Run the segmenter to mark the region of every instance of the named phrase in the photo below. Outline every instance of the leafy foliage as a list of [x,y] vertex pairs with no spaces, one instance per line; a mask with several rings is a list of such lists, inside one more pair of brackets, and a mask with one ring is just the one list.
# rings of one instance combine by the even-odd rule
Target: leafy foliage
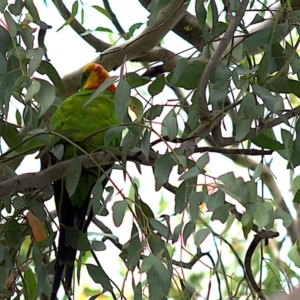
[[[103,191],[101,182],[105,179],[105,174],[99,177],[93,189],[90,204],[93,208],[96,226],[101,229],[103,238],[92,232],[86,235],[73,228],[67,228],[67,243],[78,250],[77,272],[73,279],[82,279],[81,271],[85,269],[97,288],[85,291],[93,300],[101,294],[111,297],[162,299],[194,299],[198,296],[215,298],[230,297],[241,298],[253,294],[265,300],[273,291],[285,291],[298,279],[299,251],[297,212],[281,192],[275,178],[280,171],[268,155],[272,152],[278,154],[293,173],[294,178],[291,188],[295,205],[300,203],[300,180],[297,173],[300,162],[299,83],[300,59],[296,50],[299,43],[299,8],[296,3],[283,20],[278,12],[271,25],[259,27],[255,32],[251,31],[251,24],[266,24],[266,8],[251,2],[246,9],[257,13],[249,22],[238,22],[231,42],[218,58],[217,50],[236,18],[246,15],[239,1],[232,1],[230,9],[214,1],[197,0],[195,6],[195,18],[184,27],[186,32],[197,30],[201,32],[202,44],[193,44],[195,52],[191,57],[185,57],[179,52],[159,57],[163,65],[149,67],[142,76],[139,72],[125,73],[126,57],[121,69],[115,100],[115,113],[121,125],[106,130],[105,145],[98,150],[107,153],[110,160],[117,161],[109,186]],[[62,144],[53,149],[56,140],[70,141],[63,136],[55,135],[48,130],[51,116],[67,90],[67,80],[61,79],[54,65],[47,59],[44,41],[36,37],[33,24],[39,25],[38,32],[44,35],[45,29],[33,1],[27,0],[8,5],[4,0],[0,5],[0,132],[1,136],[0,177],[1,215],[0,234],[0,295],[9,298],[36,299],[42,295],[48,297],[51,290],[51,276],[56,252],[55,243],[56,219],[49,211],[48,201],[52,195],[51,182],[65,175],[69,195],[75,192],[82,166],[87,167],[87,159],[77,156],[64,168],[58,164],[54,172],[48,165],[46,154],[50,149],[58,158],[63,153]],[[38,150],[43,170],[33,180],[17,175],[16,169],[23,159]],[[44,240],[33,242],[29,235],[35,228],[24,220],[27,210],[39,220],[36,224],[44,223],[50,234]],[[117,282],[103,258],[110,253],[109,240],[118,251],[122,282]],[[74,1],[69,14],[59,30],[76,23],[80,12],[83,27],[85,6],[81,1]],[[174,1],[153,1],[148,6],[150,17],[147,26],[152,26],[159,20],[161,11]],[[142,115],[135,120],[127,113],[133,96],[137,97],[143,107]],[[134,22],[127,32],[120,30],[121,40],[142,39],[144,32],[136,39],[136,32],[143,24]],[[93,4],[92,9],[119,27],[116,17],[106,8]],[[122,148],[114,149],[108,146],[112,138],[123,131]],[[89,168],[97,166],[99,170],[104,162],[89,154]],[[89,101],[119,78],[114,76],[98,89]],[[113,33],[111,29],[99,25],[94,31]],[[229,160],[240,165],[239,170],[233,163],[228,171],[225,166]],[[289,246],[288,258],[277,255]],[[88,37],[91,30],[80,30],[81,37]],[[173,57],[173,69],[163,69]],[[157,54],[164,47],[156,47],[150,54]],[[143,62],[151,56],[134,58]],[[134,167],[140,179],[131,175]],[[251,159],[249,155],[259,155],[259,159]],[[57,10],[63,15],[63,9],[58,5]],[[121,47],[112,48],[117,54]],[[146,180],[147,192],[142,191]],[[165,95],[170,91],[174,92],[171,97]],[[291,248],[285,240],[294,243]]]

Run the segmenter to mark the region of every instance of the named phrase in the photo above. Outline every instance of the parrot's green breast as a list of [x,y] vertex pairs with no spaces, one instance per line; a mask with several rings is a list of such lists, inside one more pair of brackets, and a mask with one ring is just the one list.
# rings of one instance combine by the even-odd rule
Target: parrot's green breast
[[[107,90],[100,94],[91,102],[85,106],[84,105],[90,98],[93,94],[95,90],[81,90],[63,101],[55,113],[52,119],[51,131],[63,134],[69,139],[79,144],[83,149],[89,153],[95,150],[99,146],[104,145],[104,138],[106,130],[107,129],[112,126],[118,124],[115,114],[114,107],[114,94]],[[111,145],[115,147],[117,137],[111,141]],[[68,150],[64,158],[69,158],[71,155]]]

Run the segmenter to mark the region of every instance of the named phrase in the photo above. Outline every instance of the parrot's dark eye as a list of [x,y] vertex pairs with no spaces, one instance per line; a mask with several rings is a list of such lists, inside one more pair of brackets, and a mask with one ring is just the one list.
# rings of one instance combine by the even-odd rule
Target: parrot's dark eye
[[82,89],[84,85],[88,79],[89,75],[88,73],[83,73],[81,77],[81,84],[80,85]]

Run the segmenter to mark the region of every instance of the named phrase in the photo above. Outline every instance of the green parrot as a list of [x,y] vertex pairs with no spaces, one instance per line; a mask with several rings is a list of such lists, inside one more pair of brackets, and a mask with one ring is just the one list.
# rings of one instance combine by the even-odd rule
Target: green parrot
[[[91,102],[85,106],[84,105],[90,98],[98,87],[109,77],[108,72],[100,65],[95,63],[91,63],[84,67],[81,79],[81,90],[64,100],[60,105],[52,118],[51,131],[62,134],[87,152],[91,153],[104,144],[105,128],[119,124],[115,115],[114,102],[115,85],[111,84],[105,91],[100,94]],[[75,260],[77,250],[68,245],[66,241],[66,228],[75,228],[85,233],[93,216],[92,210],[88,211],[91,193],[93,187],[97,180],[102,175],[95,167],[95,172],[82,168],[81,174],[75,192],[71,195],[67,192],[65,177],[53,183],[55,201],[60,227],[58,251],[54,269],[55,273],[52,287],[51,300],[55,300],[62,278],[64,270],[65,274],[64,288],[67,293],[70,293]],[[62,160],[73,158],[75,154],[82,155],[72,144],[63,141],[64,150]],[[121,134],[117,134],[111,141],[110,146],[116,147],[120,145]],[[111,168],[111,165],[103,166],[103,170],[108,173]],[[107,184],[108,178],[102,181],[103,188]],[[52,154],[52,159],[53,163],[59,162]]]

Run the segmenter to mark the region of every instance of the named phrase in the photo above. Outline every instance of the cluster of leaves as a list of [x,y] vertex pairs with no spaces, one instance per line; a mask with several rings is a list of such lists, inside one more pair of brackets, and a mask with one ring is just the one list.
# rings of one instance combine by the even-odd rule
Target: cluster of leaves
[[[262,163],[258,163],[247,179],[236,176],[232,171],[213,178],[213,184],[199,183],[199,178],[206,178],[206,171],[211,156],[206,153],[198,157],[199,148],[194,144],[192,150],[188,143],[194,138],[193,134],[202,124],[197,88],[207,64],[196,59],[180,58],[174,70],[166,76],[162,74],[152,81],[135,73],[121,74],[116,93],[116,115],[122,126],[112,128],[107,131],[103,149],[108,150],[109,141],[118,132],[124,132],[122,151],[110,149],[120,162],[119,168],[132,180],[132,191],[120,201],[115,202],[111,212],[106,206],[114,191],[110,187],[107,199],[102,198],[101,177],[93,189],[94,199],[101,199],[96,214],[112,218],[116,226],[122,228],[125,216],[131,214],[133,219],[129,240],[121,246],[112,235],[112,230],[106,228],[109,237],[120,250],[120,256],[126,269],[125,281],[129,273],[141,273],[144,280],[136,281],[133,274],[132,285],[135,299],[141,299],[146,294],[152,299],[165,299],[168,295],[183,299],[190,299],[197,294],[197,290],[206,290],[203,276],[198,269],[188,280],[175,268],[190,269],[207,256],[209,262],[208,273],[225,283],[226,291],[218,284],[219,297],[225,294],[239,296],[258,292],[248,281],[249,270],[240,257],[245,255],[245,251],[235,249],[230,230],[240,230],[238,237],[244,245],[253,232],[262,232],[276,230],[276,220],[281,219],[291,238],[295,242],[290,230],[293,219],[287,209],[278,202],[267,200],[258,195],[257,186],[266,171]],[[230,140],[227,145],[240,145],[246,140],[248,148],[252,145],[259,149],[270,149],[278,152],[293,170],[299,164],[299,122],[294,115],[298,114],[298,105],[289,101],[291,94],[299,96],[299,85],[300,59],[296,51],[298,42],[294,44],[291,35],[282,41],[282,37],[291,33],[292,25],[299,23],[300,14],[295,10],[284,22],[260,30],[248,36],[241,43],[241,50],[236,50],[234,44],[226,56],[226,60],[219,62],[209,81],[208,90],[208,103],[213,116],[203,126],[207,142],[213,145],[211,124],[220,123],[227,116],[226,122],[232,129]],[[64,92],[63,84],[55,69],[47,60],[43,60],[44,47],[34,47],[34,34],[30,22],[41,24],[38,13],[31,0],[0,6],[7,28],[0,26],[0,81],[1,136],[10,149],[0,156],[1,176],[5,179],[16,176],[14,163],[27,155],[43,148],[49,139],[47,130],[50,114],[61,100],[55,96],[55,86],[58,91]],[[49,295],[51,287],[50,276],[53,264],[48,262],[41,249],[49,246],[49,259],[55,237],[53,233],[42,242],[35,243],[27,252],[29,228],[23,220],[24,210],[31,210],[41,221],[46,221],[48,213],[44,203],[52,194],[46,186],[43,190],[23,190],[16,194],[8,194],[1,200],[0,285],[0,295],[11,297],[16,291],[26,299],[33,299],[42,294]],[[174,215],[165,213],[162,208],[161,217],[144,201],[137,186],[126,169],[129,153],[143,154],[144,161],[134,160],[137,170],[141,171],[141,164],[152,164],[156,192],[164,188],[173,193],[173,198],[164,200],[172,207]],[[220,16],[216,2],[211,0],[207,7],[203,1],[196,1],[196,16],[205,41],[204,53],[208,53],[213,44],[228,27],[227,23],[219,20]],[[298,276],[281,260],[278,268],[275,255],[266,246],[265,250],[270,261],[264,256],[264,269],[268,271],[263,288],[265,294],[285,288],[282,279],[284,274],[288,283]],[[86,262],[85,251],[105,251],[105,242],[95,241],[91,243],[86,236],[73,229],[67,235],[69,244],[81,251],[78,268]],[[88,272],[94,282],[99,283],[105,291],[115,294],[114,283],[93,254],[97,264],[86,264]],[[143,96],[143,114],[133,123],[127,113],[132,91],[139,93],[147,84],[147,92]],[[182,88],[189,92],[187,97],[162,104],[155,103],[157,96],[170,88]],[[67,173],[68,187],[75,190],[82,164],[77,157],[71,164]],[[233,252],[232,267],[240,269],[234,275],[221,253],[223,249],[222,242]],[[6,121],[12,101],[16,101],[15,125]],[[201,247],[205,248],[205,239],[214,242],[216,256],[201,251]],[[181,251],[190,252],[190,262],[178,261],[173,258]],[[298,247],[296,242],[288,257],[298,266]],[[63,26],[68,25],[75,17],[78,11],[78,1],[74,1],[71,17]],[[171,185],[169,178],[172,171],[177,171],[178,185]],[[253,263],[251,272],[255,275],[261,271],[259,263]],[[151,8],[153,19],[157,11],[157,1],[153,1]],[[252,24],[264,21],[263,13],[253,19]],[[43,79],[36,78],[37,74],[47,75],[54,85]],[[156,153],[152,148],[158,144],[166,150]],[[265,48],[264,54],[254,55],[256,48]],[[273,128],[279,124],[283,124],[278,135]],[[236,204],[244,209],[242,215],[236,211]],[[102,7],[94,6],[100,13],[107,13]],[[207,210],[204,214],[199,207],[205,203]],[[126,39],[139,27],[135,24]],[[299,177],[293,186],[299,191]],[[224,224],[222,232],[215,225]],[[300,197],[297,191],[295,202]],[[118,294],[127,294],[119,289]],[[227,199],[234,199],[234,205]],[[25,17],[24,8],[29,12]],[[232,280],[229,288],[228,278]],[[123,189],[115,184],[114,188]],[[161,125],[157,131],[157,122]]]

